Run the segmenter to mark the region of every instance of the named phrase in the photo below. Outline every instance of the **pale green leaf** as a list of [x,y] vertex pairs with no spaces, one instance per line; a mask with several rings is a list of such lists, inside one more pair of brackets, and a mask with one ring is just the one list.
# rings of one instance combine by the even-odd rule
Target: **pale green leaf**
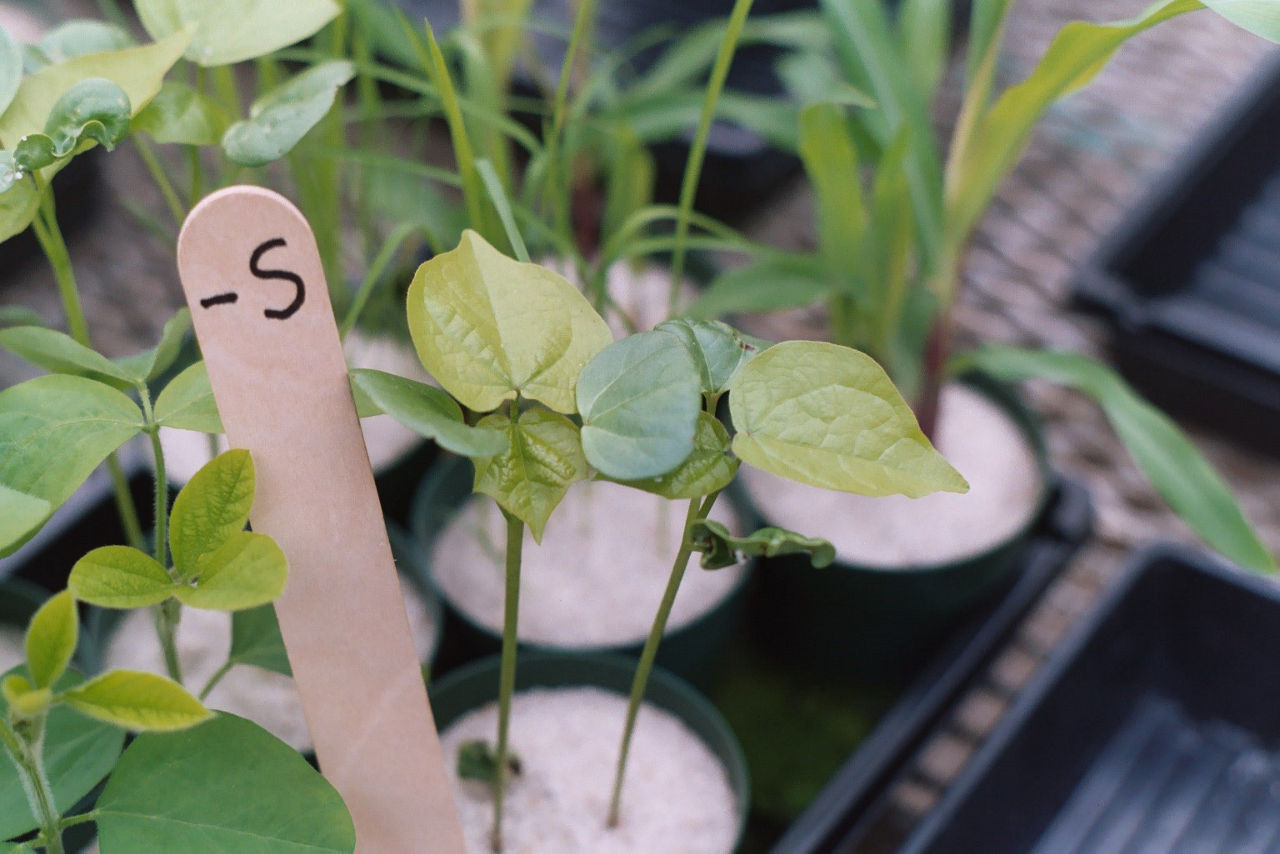
[[231,124],[231,117],[222,105],[182,83],[167,81],[149,105],[137,115],[132,124],[133,131],[147,134],[158,142],[199,146],[217,145]]
[[[45,772],[53,792],[55,808],[64,815],[105,777],[119,757],[125,734],[118,728],[84,717],[69,708],[54,706],[45,722],[43,758]],[[0,838],[14,838],[37,828],[39,824],[29,805],[18,770],[4,750],[0,748]],[[58,691],[69,688],[84,680],[80,674],[69,671],[55,684]],[[0,718],[7,717],[8,707],[0,696]]]
[[[46,65],[56,65],[78,57],[96,53],[120,50],[134,46],[135,42],[126,31],[115,25],[91,19],[77,19],[63,22],[44,35],[37,44],[35,50],[28,53],[28,71],[33,73]],[[38,67],[31,67],[30,59],[33,55],[38,61]]]
[[75,600],[69,591],[63,591],[47,600],[33,616],[27,628],[24,642],[27,665],[34,687],[43,688],[52,686],[66,670],[75,651],[78,638],[78,618]]
[[121,758],[94,809],[102,854],[135,854],[139,852],[236,852],[240,854],[350,854],[355,846],[355,831],[348,812],[335,789],[297,752],[252,722],[223,713],[201,726],[173,734],[146,733],[136,739]]
[[154,379],[170,367],[179,356],[184,338],[191,325],[190,309],[183,307],[164,325],[159,342],[153,348],[131,356],[115,359],[115,364],[128,373],[131,378],[139,383]]
[[916,497],[938,491],[966,492],[968,484],[933,448],[916,423],[913,413],[875,360],[858,351],[825,342],[791,341],[778,344],[758,355],[738,372],[730,387],[730,409],[736,433],[732,448],[742,461],[783,477],[820,487],[873,496],[900,494]]
[[40,313],[28,307],[19,305],[2,305],[0,309],[0,326],[34,326],[43,327],[47,325],[44,319]]
[[687,311],[690,317],[710,319],[733,313],[764,313],[808,306],[828,296],[833,291],[820,258],[814,255],[769,255],[756,263],[725,272],[716,277]]
[[1165,20],[1203,6],[1196,0],[1161,0],[1133,19],[1111,23],[1072,22],[1061,28],[1030,75],[1023,82],[1006,90],[976,123],[961,160],[953,164],[946,198],[948,230],[960,240],[970,233],[1001,182],[1017,162],[1036,123],[1050,105],[1063,96],[1085,85],[1103,68],[1117,49],[1129,38]]
[[113,670],[59,694],[61,700],[84,715],[134,731],[168,731],[188,728],[206,720],[212,715],[199,701],[176,682],[155,674],[125,670]]
[[749,340],[736,330],[721,321],[707,321],[692,319],[679,318],[658,324],[656,328],[678,336],[690,353],[698,367],[700,373],[703,394],[719,394],[726,390],[731,379],[741,367],[761,350],[760,345]]
[[200,609],[234,611],[257,607],[278,598],[283,592],[288,573],[288,563],[282,550],[272,539],[264,534],[237,531],[215,551],[200,558],[196,572],[187,585],[180,585],[174,593],[183,604]]
[[56,509],[88,476],[100,462],[143,428],[142,416],[137,404],[119,391],[89,379],[65,375],[47,375],[0,391],[0,482],[10,488],[44,500]]
[[1224,481],[1182,431],[1169,418],[1141,398],[1110,368],[1079,354],[992,346],[981,348],[969,357],[980,370],[1004,381],[1046,379],[1073,387],[1097,401],[1139,468],[1179,516],[1211,546],[1242,566],[1273,573],[1277,569],[1276,560],[1256,534]]
[[255,490],[254,466],[249,451],[241,449],[232,449],[217,456],[194,474],[176,498],[171,511],[169,541],[175,567],[180,577],[189,578],[197,574],[202,558],[218,550],[246,526]]
[[235,664],[247,664],[289,676],[292,674],[273,605],[263,605],[258,607],[237,611],[232,614],[232,640],[228,660]]
[[101,607],[126,609],[144,607],[161,603],[173,595],[175,585],[168,573],[156,560],[143,552],[127,546],[113,545],[94,549],[75,562],[68,580],[68,588],[76,599]]
[[692,452],[695,427],[702,401],[700,370],[679,337],[663,330],[633,334],[603,349],[582,371],[577,384],[577,407],[582,416],[581,443],[588,462],[607,477],[625,480],[649,478],[671,471]]
[[186,57],[205,67],[230,64],[263,56],[312,36],[339,13],[340,7],[332,0],[290,0],[286,4],[269,0],[135,0],[134,7],[148,33],[158,40],[189,27],[194,27],[194,35],[186,52]]
[[[7,240],[25,230],[34,219],[39,206],[39,196],[30,180],[17,180],[23,177],[17,170],[13,162],[12,152],[0,151],[0,242]],[[9,189],[2,189],[7,185]]]
[[0,115],[7,108],[19,89],[23,75],[23,58],[21,50],[4,28],[0,26]]
[[540,541],[545,523],[572,483],[587,478],[588,466],[582,450],[578,427],[565,416],[542,409],[534,409],[521,414],[514,424],[506,414],[489,415],[478,425],[507,433],[510,445],[505,452],[496,456],[475,460],[475,491],[491,496],[502,508],[528,525],[536,540]]
[[1205,0],[1203,5],[1240,27],[1273,42],[1280,42],[1280,6],[1273,0]]
[[135,378],[130,371],[59,331],[37,326],[15,326],[0,331],[0,344],[25,360],[54,373],[76,375],[107,383],[119,388],[130,388]]
[[535,265],[519,263],[504,256],[469,229],[456,249],[434,257],[419,268],[408,291],[407,310],[410,329],[417,352],[428,372],[458,401],[472,410],[488,412],[518,394],[539,401],[558,412],[575,413],[574,389],[583,366],[613,340],[607,326],[578,290],[557,273]]
[[284,156],[323,118],[332,106],[339,89],[355,75],[355,66],[346,60],[333,60],[314,66],[256,100],[252,106],[249,119],[237,122],[227,129],[221,140],[222,147],[231,160],[241,165],[252,167],[263,166]]
[[824,539],[807,537],[795,532],[775,527],[764,527],[745,537],[735,537],[724,524],[705,519],[694,522],[687,535],[693,550],[703,553],[700,563],[703,569],[717,569],[734,565],[751,556],[774,557],[795,554],[808,554],[812,566],[819,569],[828,566],[834,561],[836,554],[834,546]]
[[156,399],[154,410],[155,419],[161,426],[207,433],[222,433],[223,429],[205,364],[201,360],[185,369],[169,382]]
[[10,488],[0,484],[0,551],[25,541],[45,522],[52,512],[52,507],[48,501]]
[[472,427],[465,423],[460,407],[444,392],[432,386],[377,370],[357,369],[352,372],[352,384],[365,393],[381,410],[428,439],[434,440],[442,447],[454,453],[472,458],[491,456],[502,452],[509,446],[504,433]]
[[800,117],[799,153],[815,195],[820,251],[830,275],[841,284],[842,290],[854,287],[858,280],[858,256],[855,250],[861,243],[868,219],[856,150],[843,108],[835,104],[819,103],[805,108]]
[[692,452],[674,470],[654,478],[625,481],[626,485],[672,499],[686,499],[699,498],[720,491],[728,485],[736,474],[739,463],[730,453],[730,438],[723,424],[707,412],[699,412]]
[[944,73],[950,52],[950,22],[954,6],[951,0],[902,0],[898,10],[897,31],[900,52],[913,79],[919,98],[926,104],[931,102]]

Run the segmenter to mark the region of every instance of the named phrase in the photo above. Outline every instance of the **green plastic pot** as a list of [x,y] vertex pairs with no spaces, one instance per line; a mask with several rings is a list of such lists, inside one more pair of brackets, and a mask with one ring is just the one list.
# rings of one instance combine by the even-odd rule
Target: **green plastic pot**
[[[735,797],[737,812],[734,851],[739,847],[745,830],[750,803],[750,777],[744,754],[730,727],[714,706],[692,687],[671,673],[655,667],[648,682],[645,702],[675,715],[699,738],[722,764]],[[529,651],[519,654],[516,679],[516,692],[537,688],[596,687],[628,697],[635,670],[635,662],[622,656]],[[490,656],[462,667],[434,682],[429,689],[430,700],[437,727],[441,732],[465,714],[497,699],[499,679],[500,656]]]
[[[967,375],[960,380],[989,399],[1010,416],[1034,449],[1042,484],[1026,521],[1013,535],[981,552],[952,561],[889,568],[840,562],[816,571],[802,556],[758,559],[751,605],[752,636],[767,643],[766,653],[819,676],[863,683],[895,684],[913,673],[946,634],[960,624],[968,614],[1007,587],[1021,553],[1051,497],[1055,482],[1039,421],[1014,390],[980,375]],[[759,525],[768,525],[747,494],[739,496]]]
[[[499,652],[502,637],[498,631],[480,622],[460,608],[434,580],[430,557],[435,540],[472,493],[473,469],[469,459],[444,455],[421,484],[411,511],[410,528],[419,545],[418,554],[421,562],[417,571],[444,605],[446,629],[439,662],[441,674],[452,667]],[[713,685],[745,610],[745,589],[750,573],[749,567],[730,594],[696,619],[667,631],[658,653],[657,664],[702,689]],[[586,654],[599,653],[638,658],[643,646],[643,639],[630,643],[599,647],[560,647],[543,644],[520,642],[522,650]],[[688,572],[700,571],[695,564]]]

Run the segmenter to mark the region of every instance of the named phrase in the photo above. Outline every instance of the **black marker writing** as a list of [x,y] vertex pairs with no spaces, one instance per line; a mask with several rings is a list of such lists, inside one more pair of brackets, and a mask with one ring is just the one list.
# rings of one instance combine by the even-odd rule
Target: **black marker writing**
[[267,309],[263,312],[268,319],[287,319],[297,312],[304,302],[305,288],[303,281],[297,274],[286,270],[263,270],[258,265],[263,255],[268,251],[276,247],[286,246],[286,241],[282,238],[274,238],[259,245],[252,254],[249,264],[250,272],[257,278],[266,280],[275,279],[290,281],[295,285],[296,293],[294,300],[283,309]]
[[228,304],[235,303],[238,299],[238,294],[234,292],[229,292],[200,300],[200,305],[206,309],[219,304]]

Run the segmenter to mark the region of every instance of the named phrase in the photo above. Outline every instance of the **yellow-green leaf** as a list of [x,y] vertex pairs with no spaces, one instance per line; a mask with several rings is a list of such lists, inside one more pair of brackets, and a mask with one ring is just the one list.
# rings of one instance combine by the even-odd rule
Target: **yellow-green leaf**
[[742,461],[783,477],[820,487],[873,496],[900,494],[916,497],[938,491],[964,492],[969,488],[963,477],[938,454],[918,427],[915,417],[881,367],[870,357],[858,351],[825,342],[791,341],[775,345],[742,367],[730,386],[730,408],[736,433],[732,448]]
[[258,57],[300,41],[316,33],[339,13],[339,6],[332,0],[209,0],[135,0],[134,6],[144,26],[153,38],[160,39],[190,26],[195,31],[185,55],[202,66],[224,65]]
[[572,483],[587,478],[588,465],[582,450],[578,427],[565,416],[542,409],[535,409],[523,413],[514,424],[506,415],[490,415],[480,421],[479,426],[503,431],[509,437],[509,448],[501,454],[475,460],[475,491],[491,496],[509,513],[525,522],[536,540],[540,540],[545,523]]
[[578,376],[586,363],[613,340],[607,326],[582,295],[560,275],[537,265],[517,262],[501,254],[475,232],[467,230],[457,248],[432,258],[418,269],[408,292],[407,313],[414,344],[425,368],[454,398],[472,410],[488,412],[518,393],[568,415],[576,412],[574,392]]
[[235,611],[256,607],[278,598],[283,591],[288,573],[287,559],[279,546],[269,536],[242,531],[234,534],[218,549],[200,559],[197,572],[187,585],[180,585],[174,593],[183,604],[201,609]]
[[28,669],[35,688],[46,688],[53,684],[65,671],[75,651],[78,637],[78,620],[75,601],[70,591],[63,591],[45,602],[30,620],[25,638],[25,647]]
[[200,469],[183,488],[174,502],[171,514],[169,540],[175,567],[180,577],[192,578],[200,571],[202,559],[220,548],[245,527],[253,501],[255,482],[253,462],[248,450],[232,449],[216,457]]
[[114,670],[59,694],[58,699],[87,716],[135,731],[167,731],[184,729],[198,724],[211,717],[211,713],[178,683],[156,674],[124,670]]
[[86,554],[73,566],[68,582],[68,588],[78,600],[106,608],[138,608],[158,604],[173,594],[175,585],[166,570],[150,556],[132,547],[116,545],[96,548]]

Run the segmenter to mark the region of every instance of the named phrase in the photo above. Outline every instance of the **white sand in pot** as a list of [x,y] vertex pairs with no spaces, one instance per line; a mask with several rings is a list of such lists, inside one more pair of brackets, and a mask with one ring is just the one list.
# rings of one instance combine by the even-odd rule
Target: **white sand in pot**
[[[735,798],[723,767],[709,749],[675,715],[644,705],[638,714],[624,788],[619,826],[610,830],[605,826],[626,706],[623,696],[596,688],[540,689],[518,694],[512,703],[510,743],[521,764],[521,773],[509,783],[504,808],[504,854],[636,854],[726,854],[733,849],[737,822]],[[457,720],[441,735],[446,761],[470,853],[488,854],[492,815],[492,793],[488,784],[456,778],[459,745],[470,740],[495,741],[497,708],[494,702]]]
[[[313,746],[303,714],[300,697],[291,678],[250,665],[236,665],[224,676],[206,699],[209,708],[227,711],[254,721],[299,751],[309,751]],[[177,645],[185,686],[193,693],[198,693],[226,660],[231,640],[231,615],[226,612],[184,608],[177,632]],[[155,630],[152,610],[144,609],[126,612],[109,641],[105,655],[106,667],[165,673],[164,659]],[[415,648],[423,662],[432,658],[436,636],[434,615],[410,583],[401,578],[401,588]]]
[[744,464],[740,475],[760,513],[769,523],[832,541],[842,561],[877,567],[900,567],[936,563],[979,554],[1015,534],[1034,515],[1042,484],[1035,453],[1016,423],[990,399],[957,383],[944,389],[935,447],[971,484],[968,494],[937,493],[917,499],[896,496],[873,498],[803,486]]
[[[618,646],[641,641],[647,636],[663,594],[678,546],[688,501],[673,501],[610,482],[582,482],[574,484],[549,521],[540,546],[526,529],[522,558],[519,627],[521,641],[563,648]],[[455,514],[432,546],[431,563],[434,580],[455,606],[479,624],[501,633],[505,588],[505,523],[498,508],[488,496],[474,496]],[[741,579],[743,568],[738,566],[712,571],[702,571],[693,555],[668,622],[668,632],[691,622],[727,597]],[[710,515],[740,533],[740,526],[722,500]]]

